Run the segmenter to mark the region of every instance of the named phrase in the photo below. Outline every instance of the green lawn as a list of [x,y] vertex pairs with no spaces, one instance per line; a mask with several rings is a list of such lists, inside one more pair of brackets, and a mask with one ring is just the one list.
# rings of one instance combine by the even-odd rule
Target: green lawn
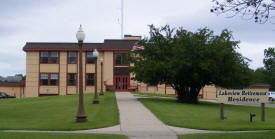
[[275,104],[275,101],[271,101],[268,103],[272,104]]
[[180,134],[179,139],[274,139],[275,135],[275,132],[260,132],[256,133],[218,133],[200,134],[191,134],[181,135]]
[[0,135],[0,139],[128,139],[126,136],[122,135],[116,135],[98,134],[83,134],[65,133],[9,133],[1,132]]
[[93,94],[88,94],[84,96],[85,102],[85,106],[86,114],[88,117],[88,122],[84,123],[75,123],[77,113],[78,103],[78,95],[56,96],[34,98],[18,99],[4,99],[0,100],[0,130],[22,129],[29,130],[76,130],[87,129],[100,128],[109,126],[113,126],[119,124],[119,120],[118,111],[117,105],[114,93],[105,93],[105,95],[100,97],[100,104],[92,104],[93,98]]
[[[220,113],[219,104],[212,103],[206,102],[201,102],[198,104],[187,104],[177,103],[175,99],[157,98],[140,98],[139,100],[157,116],[161,120],[165,123],[172,126],[191,128],[195,129],[214,130],[275,130],[275,108],[266,108],[266,121],[261,123],[260,118],[260,108],[258,107],[241,106],[231,105],[225,105],[224,107],[225,117],[227,117],[227,120],[219,120]],[[255,121],[252,123],[249,122],[249,113],[251,112],[257,114],[254,118]]]

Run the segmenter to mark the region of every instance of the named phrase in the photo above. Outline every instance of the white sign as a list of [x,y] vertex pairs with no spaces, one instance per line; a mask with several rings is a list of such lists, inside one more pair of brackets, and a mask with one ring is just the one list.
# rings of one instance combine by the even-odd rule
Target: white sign
[[217,94],[218,102],[223,103],[264,103],[268,102],[269,92],[268,94],[268,89],[248,89],[242,90],[224,89],[219,89],[221,90],[217,90]]

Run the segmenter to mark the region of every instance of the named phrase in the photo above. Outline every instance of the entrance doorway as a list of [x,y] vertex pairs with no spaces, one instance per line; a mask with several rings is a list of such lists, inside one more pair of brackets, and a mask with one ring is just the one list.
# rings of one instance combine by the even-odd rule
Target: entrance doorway
[[128,67],[115,67],[114,70],[114,82],[115,90],[118,91],[128,91],[128,90],[130,87],[130,75],[128,69]]
[[118,91],[128,91],[128,90],[130,83],[130,77],[128,76],[116,76],[114,77],[115,79],[114,83],[115,85],[115,90]]

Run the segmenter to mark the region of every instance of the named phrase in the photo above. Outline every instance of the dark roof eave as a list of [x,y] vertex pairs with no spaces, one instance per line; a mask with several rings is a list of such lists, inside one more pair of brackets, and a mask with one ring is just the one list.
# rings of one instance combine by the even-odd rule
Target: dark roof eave
[[25,87],[25,83],[0,83],[0,87]]
[[[79,49],[68,49],[52,48],[23,48],[23,49],[25,52],[30,51],[79,51]],[[97,48],[98,51],[128,51],[131,49],[127,48]],[[95,49],[93,48],[84,48],[83,51],[92,51]]]
[[[128,51],[133,48],[131,47],[138,41],[134,40],[104,40],[104,43],[84,43],[83,46],[83,50],[86,51],[92,51],[95,49],[99,50],[100,51],[114,51],[119,50],[119,51],[123,50]],[[27,42],[25,46],[23,48],[24,51],[44,51],[42,50],[49,51],[78,51],[78,48],[77,43],[64,43],[38,42]]]

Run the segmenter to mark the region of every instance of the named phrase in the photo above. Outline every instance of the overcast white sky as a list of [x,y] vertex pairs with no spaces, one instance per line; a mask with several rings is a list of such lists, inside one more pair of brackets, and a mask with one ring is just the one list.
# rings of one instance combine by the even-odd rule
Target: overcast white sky
[[[22,49],[26,42],[76,42],[75,34],[78,28],[79,24],[82,24],[87,36],[85,42],[103,42],[104,39],[120,39],[120,0],[28,0],[0,0],[0,75],[3,76],[13,75],[17,73],[25,74],[25,53]],[[275,46],[275,25],[269,24],[256,24],[252,21],[245,20],[238,16],[233,18],[225,18],[225,15],[217,16],[210,12],[211,6],[211,0],[124,0],[124,14],[125,24],[124,29],[125,34],[148,36],[148,24],[153,24],[156,26],[162,26],[168,24],[174,27],[182,27],[193,32],[199,28],[207,27],[215,31],[215,33],[220,33],[222,29],[228,29],[232,31],[235,39],[241,41],[239,52],[251,60],[250,67],[254,69],[263,66],[262,62],[264,49]]]

